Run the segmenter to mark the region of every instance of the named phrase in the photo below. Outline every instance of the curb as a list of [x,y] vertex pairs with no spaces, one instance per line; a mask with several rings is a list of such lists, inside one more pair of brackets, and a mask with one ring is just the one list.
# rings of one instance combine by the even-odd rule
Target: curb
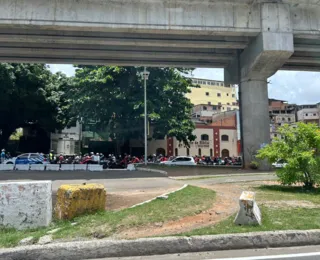
[[158,199],[158,197],[168,196],[169,195],[179,191],[187,187],[188,185],[189,184],[185,184],[185,185],[178,189],[171,192],[166,193],[161,195],[149,200],[136,204],[128,208],[135,208],[135,207],[143,205],[151,202],[157,199]]
[[209,236],[181,237],[152,238],[148,239],[128,240],[101,240],[74,242],[59,243],[41,246],[37,245],[0,250],[0,259],[13,260],[21,259],[28,260],[40,259],[45,260],[56,260],[60,259],[69,260],[92,259],[110,257],[119,257],[157,255],[194,252],[216,251],[220,250],[243,249],[278,247],[305,246],[310,245],[320,245],[320,230],[298,231],[290,230],[292,231],[263,232]]
[[167,177],[168,177],[168,173],[165,171],[153,169],[144,168],[138,167],[137,170],[149,172],[154,172],[162,174],[166,176]]

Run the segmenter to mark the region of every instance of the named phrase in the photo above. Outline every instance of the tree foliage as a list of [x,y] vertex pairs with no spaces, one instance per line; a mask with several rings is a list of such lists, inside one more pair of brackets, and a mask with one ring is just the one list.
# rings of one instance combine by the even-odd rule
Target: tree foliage
[[[103,129],[107,129],[112,139],[123,141],[133,138],[141,138],[143,135],[144,123],[143,119],[144,113],[144,89],[143,80],[139,74],[143,69],[135,67],[82,66],[76,70],[75,80],[74,78],[75,85],[69,92],[69,97],[73,99],[72,110],[75,116],[77,114],[87,122],[90,120],[97,122],[97,126]],[[153,126],[153,138],[158,138],[166,136],[174,136],[180,141],[188,145],[189,141],[195,138],[192,133],[194,129],[194,125],[190,118],[190,114],[192,106],[190,102],[184,95],[190,91],[188,87],[192,86],[192,80],[181,75],[189,71],[183,69],[163,68],[148,68],[150,74],[147,84],[147,102],[149,123]]]
[[0,89],[1,93],[0,98],[0,147],[5,146],[11,134],[18,128],[32,125],[36,125],[48,131],[52,131],[59,128],[63,127],[65,123],[68,119],[65,111],[59,107],[63,96],[62,87],[66,85],[69,79],[62,74],[52,74],[44,64],[16,64],[2,63],[0,66]]
[[314,124],[310,124],[298,123],[296,127],[285,125],[279,128],[280,138],[275,138],[273,142],[260,150],[257,157],[261,159],[267,159],[272,163],[280,159],[286,160],[287,164],[284,168],[277,169],[277,174],[283,184],[290,185],[302,182],[308,188],[320,183],[320,160],[319,156],[320,148],[320,132],[318,126]]

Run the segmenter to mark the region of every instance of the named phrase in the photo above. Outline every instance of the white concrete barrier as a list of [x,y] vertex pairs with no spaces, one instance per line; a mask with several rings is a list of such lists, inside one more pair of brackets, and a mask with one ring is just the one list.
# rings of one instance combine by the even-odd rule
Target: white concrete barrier
[[83,171],[87,170],[87,164],[74,164],[74,170],[85,170]]
[[5,171],[10,171],[14,170],[14,164],[0,164],[0,170]]
[[31,164],[30,166],[30,170],[37,171],[44,171],[45,169],[45,165],[41,164]]
[[88,164],[88,170],[91,171],[103,171],[103,166],[102,165],[94,164]]
[[60,167],[60,165],[58,164],[47,164],[46,166],[46,170],[49,171],[59,171]]
[[30,165],[28,164],[19,164],[15,165],[15,167],[16,170],[28,171],[30,169]]
[[259,208],[255,201],[255,192],[243,191],[239,199],[240,209],[235,219],[235,224],[242,225],[261,225],[261,213]]
[[135,165],[133,164],[128,164],[127,166],[127,170],[131,171],[135,171],[136,169]]
[[0,183],[0,225],[7,227],[12,227],[20,230],[28,228],[35,228],[47,226],[49,225],[52,219],[52,181],[32,181],[30,182],[14,182]]
[[63,171],[73,171],[74,169],[74,164],[61,164],[60,170]]

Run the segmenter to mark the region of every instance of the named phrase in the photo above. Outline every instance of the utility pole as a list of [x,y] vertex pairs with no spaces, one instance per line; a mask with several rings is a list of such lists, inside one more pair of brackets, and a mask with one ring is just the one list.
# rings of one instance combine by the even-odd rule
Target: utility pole
[[147,82],[150,72],[149,73],[146,69],[146,67],[144,67],[144,70],[142,74],[143,75],[144,83],[144,141],[145,145],[144,150],[144,162],[146,166],[147,164],[147,138],[148,132],[147,134],[148,123],[147,106]]

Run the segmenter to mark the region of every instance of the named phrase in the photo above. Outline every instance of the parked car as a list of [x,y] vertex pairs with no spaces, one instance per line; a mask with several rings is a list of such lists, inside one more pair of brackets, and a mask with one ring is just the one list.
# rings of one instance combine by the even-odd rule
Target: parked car
[[4,163],[7,164],[47,164],[49,163],[47,159],[42,155],[38,153],[25,153],[27,154],[22,154],[16,157],[14,157],[5,161]]
[[166,161],[160,162],[161,165],[188,165],[195,166],[196,164],[196,163],[193,158],[194,157],[180,156],[179,156],[174,159]]
[[282,159],[280,160],[279,160],[271,165],[274,167],[277,168],[282,168],[286,166],[287,164],[288,163],[284,160]]

